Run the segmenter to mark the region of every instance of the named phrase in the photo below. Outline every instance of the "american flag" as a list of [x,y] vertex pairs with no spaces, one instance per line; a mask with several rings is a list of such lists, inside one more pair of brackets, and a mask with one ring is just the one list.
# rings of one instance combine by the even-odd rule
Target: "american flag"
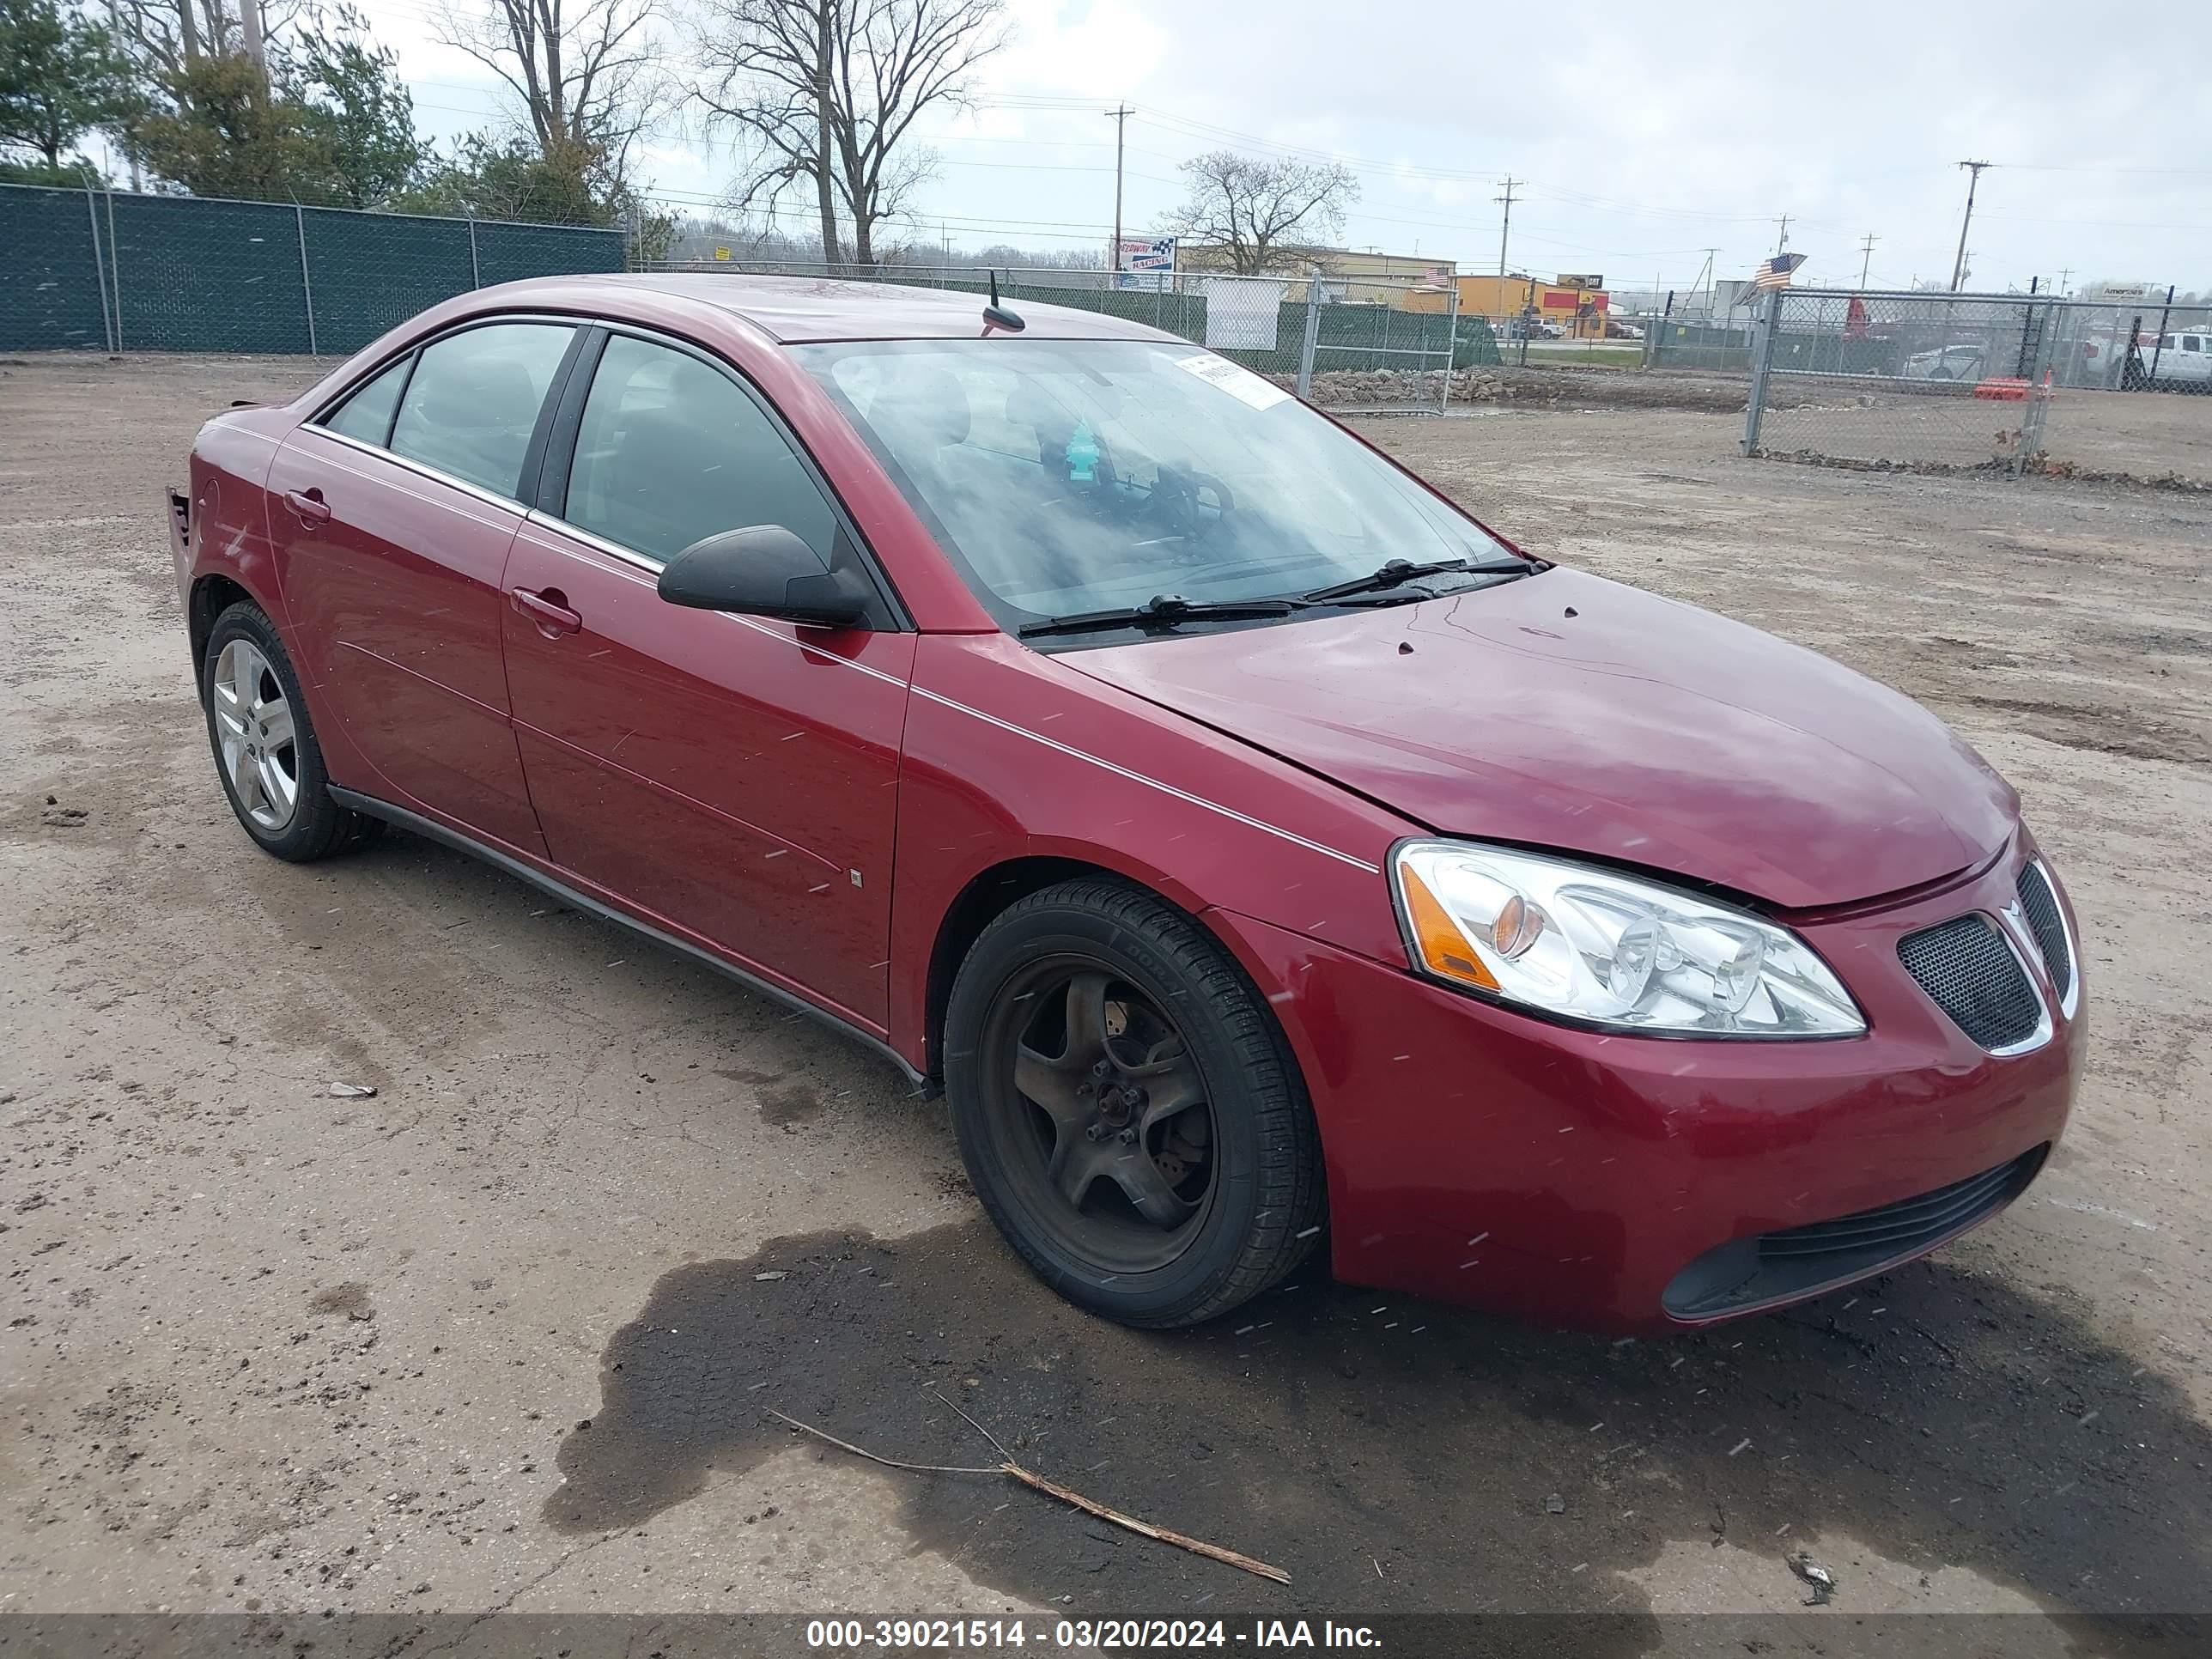
[[1757,267],[1753,279],[1754,288],[1763,290],[1790,287],[1794,271],[1809,257],[1802,253],[1779,253]]

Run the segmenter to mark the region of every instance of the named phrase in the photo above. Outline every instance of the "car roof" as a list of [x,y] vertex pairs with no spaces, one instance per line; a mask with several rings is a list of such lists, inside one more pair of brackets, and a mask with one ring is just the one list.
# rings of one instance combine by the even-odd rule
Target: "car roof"
[[[781,343],[975,337],[983,333],[983,295],[895,283],[701,272],[596,275],[544,279],[547,287],[582,283],[597,289],[669,297],[714,307],[740,318]],[[1121,318],[1085,309],[1035,301],[1009,295],[1002,303],[1023,319],[1029,336],[1063,339],[1177,340],[1179,337]],[[507,284],[506,292],[526,300],[534,283]]]

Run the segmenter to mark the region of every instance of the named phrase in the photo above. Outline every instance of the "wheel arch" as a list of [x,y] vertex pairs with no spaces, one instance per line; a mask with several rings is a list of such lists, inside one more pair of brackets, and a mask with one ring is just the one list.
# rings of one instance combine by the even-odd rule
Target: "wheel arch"
[[[1189,895],[1103,860],[1071,851],[1030,854],[1006,858],[978,872],[957,892],[940,916],[930,951],[925,982],[924,1024],[926,1064],[923,1071],[933,1088],[942,1087],[944,1033],[953,981],[975,941],[999,915],[1030,895],[1072,879],[1097,878],[1121,883],[1170,906],[1221,947],[1243,977],[1252,982],[1252,967],[1235,940],[1225,936]],[[1301,1059],[1271,1006],[1266,1012],[1284,1040],[1284,1054],[1302,1070]]]
[[216,622],[229,607],[241,600],[253,604],[267,613],[267,608],[252,592],[229,574],[209,571],[196,577],[191,583],[187,606],[188,635],[196,687],[204,673],[207,646]]
[[1028,855],[1006,859],[979,872],[957,892],[940,917],[930,951],[925,983],[925,1072],[933,1086],[943,1086],[943,1035],[953,981],[975,942],[998,915],[1029,895],[1065,881],[1091,875],[1127,880],[1128,877],[1102,864],[1062,855]]

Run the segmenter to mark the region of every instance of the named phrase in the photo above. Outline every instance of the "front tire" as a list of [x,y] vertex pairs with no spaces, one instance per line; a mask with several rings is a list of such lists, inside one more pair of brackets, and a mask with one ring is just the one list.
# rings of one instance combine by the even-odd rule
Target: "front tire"
[[341,806],[330,796],[326,773],[297,678],[274,626],[258,605],[241,600],[221,613],[210,631],[202,666],[201,696],[219,781],[240,825],[261,849],[289,862],[307,862],[366,844],[383,830],[383,823]]
[[957,1139],[973,1185],[1002,1235],[1038,1277],[1076,1304],[1133,1327],[1178,1328],[1215,1317],[1274,1285],[1309,1255],[1322,1228],[1323,1191],[1320,1145],[1302,1079],[1272,1014],[1233,958],[1194,921],[1147,891],[1108,878],[1067,881],[1016,902],[987,927],[960,968],[947,1010],[945,1076]]

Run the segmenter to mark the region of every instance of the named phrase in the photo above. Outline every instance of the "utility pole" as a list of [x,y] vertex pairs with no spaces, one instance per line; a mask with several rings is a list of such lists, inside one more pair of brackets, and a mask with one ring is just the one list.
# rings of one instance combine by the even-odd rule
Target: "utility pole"
[[1705,258],[1704,267],[1700,274],[1701,283],[1693,285],[1692,295],[1693,301],[1698,286],[1704,286],[1703,279],[1710,279],[1711,283],[1705,310],[1705,317],[1710,320],[1713,302],[1717,298],[1717,246],[1705,249]]
[[1776,250],[1778,254],[1787,251],[1787,229],[1790,216],[1784,214],[1778,220],[1779,234]]
[[1873,233],[1869,233],[1863,241],[1863,266],[1860,287],[1862,290],[1867,289],[1872,248],[1878,239]]
[[2063,298],[2069,293],[2069,280],[2070,276],[2070,268],[2062,268],[2057,290],[2058,296]]
[[1970,171],[1970,181],[1954,271],[1950,286],[1951,291],[1957,292],[1962,284],[1966,269],[1966,242],[1980,172],[1992,164],[1985,160],[1971,160],[1960,161],[1957,166]]
[[1492,199],[1504,204],[1504,216],[1501,226],[1500,253],[1498,265],[1498,276],[1502,280],[1507,274],[1507,252],[1511,207],[1514,200],[1513,191],[1516,185],[1527,182],[1516,179],[1509,176],[1504,181],[1504,194]]
[[1104,113],[1117,123],[1114,225],[1114,239],[1109,263],[1109,270],[1118,272],[1121,267],[1122,230],[1124,140],[1127,118],[1134,112],[1124,103]]

